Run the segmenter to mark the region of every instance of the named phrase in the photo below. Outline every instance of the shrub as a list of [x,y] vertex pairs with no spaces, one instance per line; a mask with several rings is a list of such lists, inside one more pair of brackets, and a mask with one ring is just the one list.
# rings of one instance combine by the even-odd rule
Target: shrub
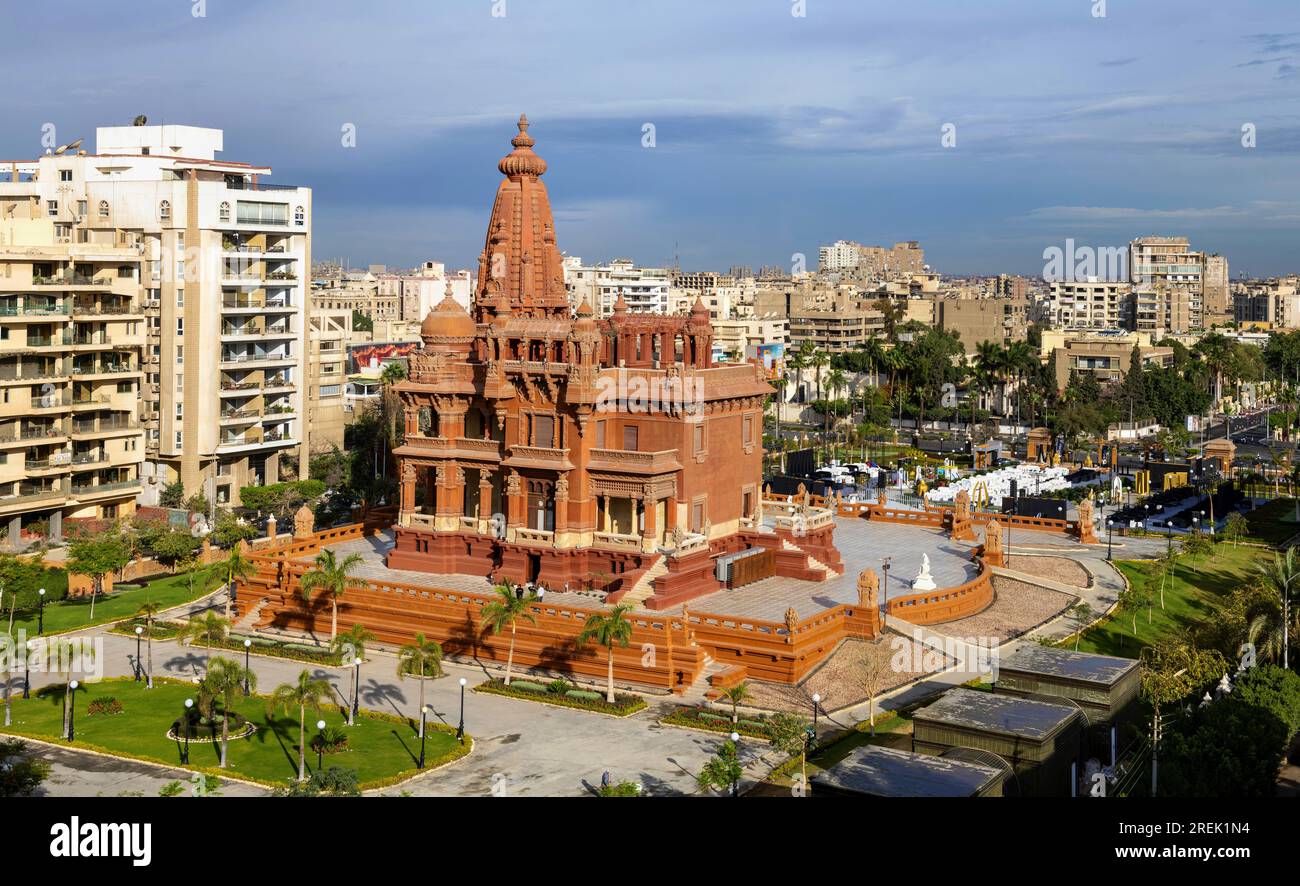
[[603,697],[600,693],[596,692],[578,690],[569,690],[563,693],[566,697],[591,701],[600,701]]
[[326,754],[340,753],[348,750],[349,736],[344,729],[337,727],[328,727],[312,738],[310,744],[312,750]]
[[507,687],[500,678],[494,678],[475,687],[474,691],[488,693],[618,716],[626,716],[646,708],[646,701],[639,696],[627,694],[616,694],[614,703],[609,703],[601,693],[578,690],[569,690],[562,694],[550,692],[546,686],[528,681],[514,681]]
[[639,783],[630,781],[623,781],[616,784],[602,785],[599,790],[599,797],[638,797],[642,795],[641,786]]
[[554,694],[565,695],[575,688],[569,681],[562,678],[559,678],[550,682],[547,686],[547,691]]
[[521,680],[513,680],[508,688],[513,688],[531,692],[545,692],[549,691],[547,687],[534,682]]
[[184,795],[184,788],[180,781],[171,781],[160,788],[158,794],[161,797],[175,797]]
[[87,708],[87,715],[108,715],[123,713],[123,705],[119,700],[112,696],[101,696],[90,701]]

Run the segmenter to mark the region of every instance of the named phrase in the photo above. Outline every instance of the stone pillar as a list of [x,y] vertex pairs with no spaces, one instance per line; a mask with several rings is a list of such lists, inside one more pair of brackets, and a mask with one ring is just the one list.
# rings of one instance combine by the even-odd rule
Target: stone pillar
[[677,498],[674,496],[666,499],[665,508],[665,534],[670,536],[678,526],[677,514],[678,508]]
[[654,550],[657,537],[656,510],[657,504],[653,499],[643,498],[642,503],[644,518],[644,523],[641,534],[643,543],[643,550],[648,552]]
[[600,531],[607,533],[611,531],[611,517],[609,503],[609,497],[606,495],[601,495],[599,500],[602,513],[599,523],[600,527]]
[[14,515],[9,522],[9,527],[8,538],[11,549],[16,551],[21,549],[21,515]]
[[275,541],[277,534],[277,522],[274,515],[268,516],[267,527],[267,537],[271,542]]
[[567,473],[560,473],[556,481],[554,497],[554,508],[555,512],[554,529],[557,537],[568,529],[569,494],[569,484]]
[[415,488],[417,471],[414,465],[407,463],[403,463],[400,473],[401,481],[399,503],[399,519],[404,518],[414,511],[415,503]]
[[526,525],[526,513],[527,503],[523,488],[522,478],[517,472],[513,471],[507,476],[506,487],[506,507],[507,525],[511,527]]
[[492,496],[492,474],[487,470],[483,468],[480,472],[479,485],[479,519],[490,519],[493,513]]
[[49,521],[49,539],[56,542],[61,540],[63,533],[63,529],[62,525],[63,519],[63,514],[60,509],[56,509],[51,514]]

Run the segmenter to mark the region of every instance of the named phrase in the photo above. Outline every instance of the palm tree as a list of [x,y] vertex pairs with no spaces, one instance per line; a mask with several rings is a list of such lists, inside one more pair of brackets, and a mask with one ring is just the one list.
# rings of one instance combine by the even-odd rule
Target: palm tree
[[824,435],[828,434],[830,414],[836,409],[837,396],[847,385],[847,377],[841,369],[834,369],[827,376],[826,383],[831,397],[824,418]]
[[803,372],[808,366],[807,358],[801,348],[792,353],[787,360],[787,367],[795,371],[796,375],[796,399],[801,402],[802,394]]
[[882,358],[884,351],[880,342],[873,333],[860,347],[868,363],[870,384],[874,386],[878,386],[877,368]]
[[316,711],[320,710],[332,694],[332,688],[327,680],[313,678],[310,670],[304,669],[300,673],[295,683],[287,683],[279,685],[268,700],[267,705],[268,713],[276,707],[281,707],[287,714],[292,706],[297,706],[299,710],[300,737],[299,741],[298,782],[306,781],[305,763],[306,757],[305,714],[308,707]]
[[213,644],[219,640],[223,641],[229,637],[230,631],[230,622],[214,612],[208,611],[202,617],[192,618],[187,624],[183,633],[183,638],[192,642],[202,642],[208,650],[209,660]]
[[[339,656],[342,666],[348,666],[351,671],[351,689],[354,696],[358,690],[356,683],[358,676],[357,667],[351,667],[356,659],[365,659],[365,647],[367,643],[376,639],[374,634],[359,623],[354,623],[349,630],[338,635],[331,644],[331,652]],[[349,725],[352,725],[352,712],[349,706],[347,715],[349,720]]]
[[822,350],[815,350],[812,355],[809,361],[809,365],[814,369],[817,386],[817,399],[822,399],[822,389],[823,375],[822,370],[830,364],[831,359],[829,354]]
[[146,684],[146,689],[152,689],[152,633],[154,622],[161,609],[160,604],[154,601],[149,601],[142,604],[137,611],[136,616],[145,618],[145,625],[144,634],[146,642],[147,657]]
[[1298,588],[1295,554],[1295,547],[1291,547],[1284,553],[1275,553],[1272,561],[1261,564],[1259,570],[1264,583],[1273,592],[1278,595],[1281,607],[1282,635],[1282,665],[1284,669],[1289,668],[1289,655],[1290,603]]
[[387,452],[398,443],[399,437],[397,419],[400,410],[395,386],[407,377],[404,364],[393,362],[384,365],[380,375],[382,390],[381,404],[383,425],[378,440],[383,443],[383,467],[380,476],[387,476]]
[[732,720],[733,725],[738,723],[738,705],[751,698],[752,694],[746,682],[743,681],[722,691],[722,696],[731,703],[733,709]]
[[399,651],[397,671],[400,680],[408,676],[415,676],[420,682],[420,711],[425,708],[425,677],[435,677],[441,675],[442,648],[436,641],[428,639],[422,634],[417,634],[414,643],[402,646]]
[[350,553],[340,562],[332,549],[326,548],[317,555],[314,562],[314,568],[303,575],[300,580],[300,590],[304,601],[310,601],[317,591],[322,592],[329,600],[331,607],[331,629],[330,638],[331,644],[337,636],[338,601],[349,589],[362,589],[366,587],[366,582],[352,574],[356,567],[364,562],[361,553]]
[[632,605],[619,603],[605,613],[594,613],[588,617],[583,630],[576,639],[579,649],[592,641],[607,648],[607,670],[608,680],[607,701],[611,704],[615,703],[614,680],[614,661],[613,654],[615,645],[628,647],[632,631],[632,623],[625,618],[626,613],[632,609]]
[[220,768],[227,768],[229,728],[231,710],[235,697],[242,696],[246,681],[251,692],[256,687],[256,674],[250,669],[246,669],[236,661],[217,656],[209,661],[207,671],[200,684],[200,694],[212,703],[212,716],[216,717],[215,701],[220,698],[222,710],[222,724]]
[[231,604],[234,582],[246,580],[255,573],[255,568],[252,562],[242,554],[237,544],[231,550],[226,559],[214,564],[220,574],[224,576],[226,588],[225,609],[225,618],[229,621],[232,617]]
[[1020,394],[1025,376],[1037,370],[1041,365],[1039,355],[1035,348],[1024,341],[1015,341],[1008,346],[1006,352],[1006,364],[1008,368],[1016,376],[1016,412],[1017,424],[1020,419]]
[[485,631],[489,630],[494,634],[499,634],[504,627],[509,626],[511,635],[505,678],[505,685],[510,685],[516,636],[516,623],[521,618],[535,625],[537,620],[531,611],[531,605],[536,602],[536,596],[531,592],[521,598],[517,597],[508,585],[502,584],[493,588],[497,598],[484,605],[481,611]]
[[71,681],[74,662],[84,667],[87,663],[86,659],[95,660],[95,647],[91,644],[64,638],[55,638],[50,641],[47,652],[64,678],[65,688],[63,702],[63,737],[67,738],[69,730],[72,693],[67,686]]

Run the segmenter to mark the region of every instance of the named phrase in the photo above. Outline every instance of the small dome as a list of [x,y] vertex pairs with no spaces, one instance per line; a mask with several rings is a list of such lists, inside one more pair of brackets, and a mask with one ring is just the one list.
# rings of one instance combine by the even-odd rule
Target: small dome
[[451,340],[471,340],[475,337],[477,329],[473,320],[465,310],[453,297],[451,280],[448,280],[445,297],[433,307],[421,324],[420,336],[428,345],[436,342],[447,343]]
[[531,149],[535,142],[527,133],[529,122],[526,115],[521,114],[518,123],[519,134],[511,141],[514,151],[502,158],[498,165],[499,170],[505,175],[512,177],[524,175],[542,176],[546,171],[547,163]]
[[697,296],[697,299],[691,309],[691,314],[696,316],[703,315],[707,316],[709,313],[708,309],[704,304],[701,297]]

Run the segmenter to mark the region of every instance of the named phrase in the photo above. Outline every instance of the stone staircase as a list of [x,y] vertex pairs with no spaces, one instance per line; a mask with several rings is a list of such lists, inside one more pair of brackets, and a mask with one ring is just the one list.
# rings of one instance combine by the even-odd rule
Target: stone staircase
[[261,598],[254,606],[249,609],[245,615],[237,620],[232,627],[235,631],[248,631],[256,628],[263,606],[268,602],[266,598]]
[[809,569],[822,573],[822,581],[833,577],[837,574],[825,564],[818,560],[796,545],[785,539],[781,539],[782,546],[783,550],[793,551],[802,554],[806,559]]
[[623,604],[629,604],[636,608],[641,608],[646,600],[655,594],[654,580],[668,572],[666,558],[660,556],[656,561],[627,593],[623,595],[619,602]]

